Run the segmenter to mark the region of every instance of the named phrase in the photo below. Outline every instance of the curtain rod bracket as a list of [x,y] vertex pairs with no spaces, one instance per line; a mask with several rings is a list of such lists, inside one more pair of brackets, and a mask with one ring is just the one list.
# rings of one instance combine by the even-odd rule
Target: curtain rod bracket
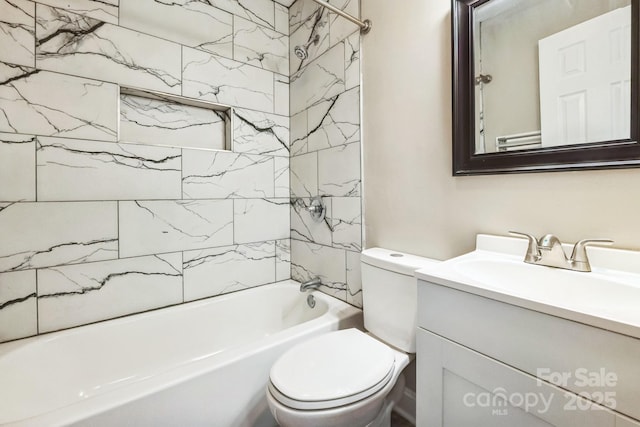
[[372,26],[372,21],[368,19],[365,19],[363,22],[365,25],[361,27],[361,34],[366,34],[371,30]]

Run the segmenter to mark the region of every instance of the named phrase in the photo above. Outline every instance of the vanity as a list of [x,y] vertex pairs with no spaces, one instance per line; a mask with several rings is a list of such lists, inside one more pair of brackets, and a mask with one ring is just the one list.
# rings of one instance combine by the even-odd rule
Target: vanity
[[[529,247],[526,239],[484,235],[477,235],[475,251],[417,272],[418,284],[417,375],[417,425],[424,427],[536,427],[540,426],[585,427],[625,427],[640,426],[640,252],[597,247],[586,248],[592,272],[581,272],[529,264],[522,261]],[[564,244],[565,253],[570,254],[572,249]]]

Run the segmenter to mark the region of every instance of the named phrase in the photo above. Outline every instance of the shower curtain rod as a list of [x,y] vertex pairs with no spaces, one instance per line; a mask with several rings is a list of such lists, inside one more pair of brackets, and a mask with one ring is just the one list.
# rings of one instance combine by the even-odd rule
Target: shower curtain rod
[[316,3],[343,17],[348,20],[357,25],[360,26],[362,35],[369,32],[372,26],[372,22],[367,19],[362,21],[346,13],[340,9],[322,0],[312,0]]

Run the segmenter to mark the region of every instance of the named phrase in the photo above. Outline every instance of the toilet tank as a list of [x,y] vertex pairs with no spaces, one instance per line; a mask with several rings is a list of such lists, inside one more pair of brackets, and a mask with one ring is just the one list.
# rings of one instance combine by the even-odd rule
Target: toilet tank
[[431,266],[440,261],[380,248],[372,248],[363,251],[361,255],[362,290],[363,302],[364,324],[366,330],[383,341],[405,352],[415,353],[416,349],[417,305],[417,282],[413,271]]

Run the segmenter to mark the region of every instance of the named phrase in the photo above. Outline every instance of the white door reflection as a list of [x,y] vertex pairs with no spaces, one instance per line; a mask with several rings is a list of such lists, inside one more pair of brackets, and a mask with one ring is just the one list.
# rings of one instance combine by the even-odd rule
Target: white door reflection
[[630,35],[631,7],[627,6],[604,14],[545,38],[539,41],[540,95],[542,147],[558,146],[630,138]]

